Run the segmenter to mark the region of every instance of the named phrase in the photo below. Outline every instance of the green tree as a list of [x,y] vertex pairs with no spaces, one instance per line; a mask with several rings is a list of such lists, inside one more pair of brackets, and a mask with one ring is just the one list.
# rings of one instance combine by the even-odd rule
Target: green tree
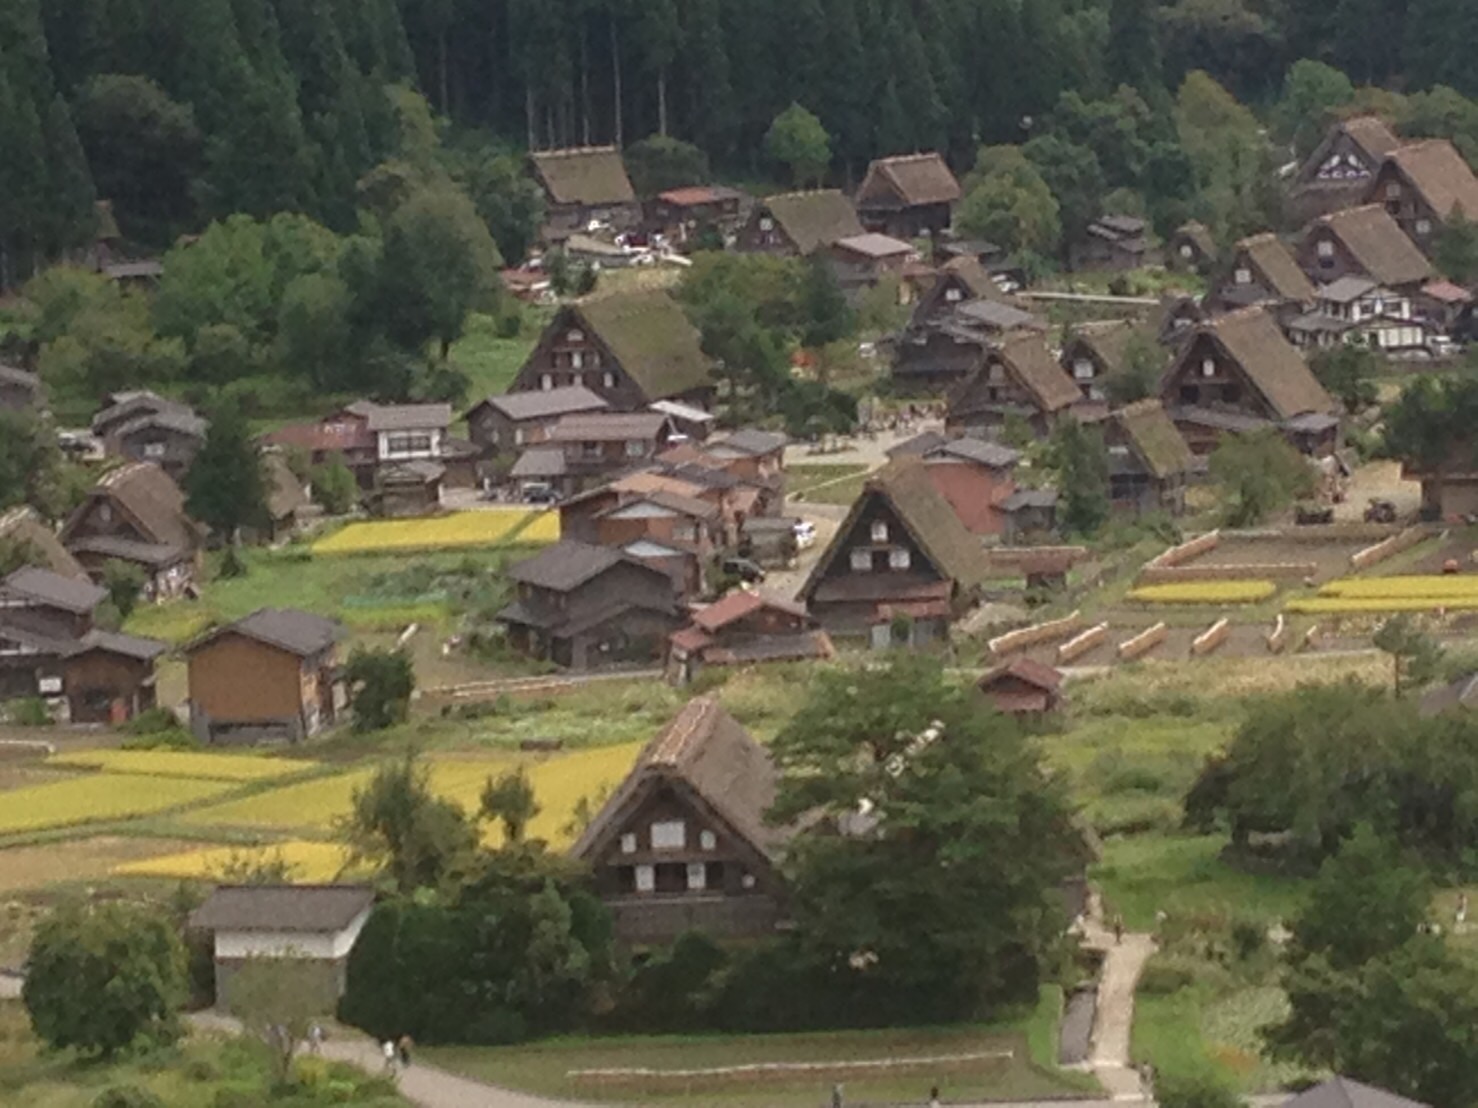
[[1456,282],[1466,285],[1478,278],[1478,227],[1459,205],[1443,226],[1437,240],[1434,259],[1439,270]]
[[69,506],[65,500],[64,460],[56,441],[55,432],[48,420],[30,410],[0,410],[0,512],[20,504],[28,504],[47,518],[58,519]]
[[522,844],[528,824],[540,811],[533,787],[526,773],[521,768],[487,780],[480,796],[479,815],[502,825],[505,844]]
[[1157,1103],[1163,1108],[1243,1108],[1244,1102],[1235,1089],[1220,1072],[1208,1066],[1187,1072],[1175,1070],[1155,1075],[1154,1088]]
[[1378,627],[1372,638],[1373,645],[1391,657],[1393,672],[1393,693],[1399,699],[1410,689],[1422,687],[1437,677],[1443,653],[1441,648],[1433,637],[1420,629],[1408,613],[1401,613],[1388,619]]
[[381,730],[406,719],[415,685],[414,667],[408,655],[400,650],[382,650],[359,647],[352,652],[344,675],[350,687],[355,731]]
[[979,152],[975,169],[965,180],[965,193],[956,215],[956,224],[963,233],[988,239],[1009,251],[1048,256],[1055,252],[1062,233],[1060,206],[1041,174],[1017,147],[984,147]]
[[116,610],[120,619],[126,620],[136,607],[146,580],[143,570],[137,565],[116,559],[108,559],[102,566],[101,582],[108,594],[108,599]]
[[187,514],[209,527],[224,540],[234,545],[242,528],[261,526],[268,517],[267,503],[268,483],[258,451],[238,408],[224,404],[212,413],[204,444],[195,458],[183,481]]
[[503,259],[512,265],[523,262],[536,240],[545,215],[543,192],[526,174],[519,159],[511,154],[490,152],[478,145],[469,151],[456,149],[443,156],[453,178],[471,199],[493,238]]
[[1276,114],[1280,132],[1291,141],[1297,158],[1307,158],[1322,139],[1328,126],[1339,110],[1349,105],[1355,98],[1354,85],[1343,72],[1323,62],[1305,58],[1295,62],[1288,70]]
[[852,334],[856,326],[856,314],[848,303],[832,266],[820,253],[806,259],[799,290],[800,296],[798,307],[802,320],[800,342],[807,347],[819,348]]
[[71,902],[57,909],[40,924],[32,941],[22,997],[36,1035],[52,1049],[72,1048],[85,1055],[109,1058],[136,1046],[166,1045],[179,1037],[178,1010],[186,999],[185,958],[180,939],[170,919],[155,909],[118,902],[89,905]]
[[1166,363],[1165,351],[1147,331],[1137,328],[1126,339],[1118,371],[1110,374],[1104,384],[1107,395],[1114,405],[1123,406],[1158,394]]
[[90,244],[95,239],[98,226],[94,181],[65,100],[58,94],[50,103],[43,121],[49,172],[48,203],[43,224],[46,237],[44,245],[49,256],[56,257]]
[[399,893],[408,894],[423,888],[436,888],[466,868],[477,847],[476,831],[459,806],[433,793],[428,768],[412,751],[402,758],[381,766],[370,781],[354,792],[350,814],[337,826],[341,838],[348,844],[353,858],[379,867]]
[[1059,422],[1051,441],[1051,454],[1062,502],[1061,524],[1069,533],[1091,538],[1100,530],[1110,515],[1108,455],[1100,432],[1070,419]]
[[350,289],[339,273],[315,272],[296,277],[284,288],[277,312],[274,354],[278,363],[286,372],[305,375],[314,386],[325,391],[348,389],[354,387],[366,336],[356,332],[355,307]]
[[251,956],[234,968],[227,986],[227,997],[231,1012],[264,1044],[271,1059],[275,1084],[280,1087],[292,1085],[294,1059],[299,1045],[307,1041],[314,1024],[332,1016],[332,1005],[326,1002],[317,975],[305,973],[293,957]]
[[708,158],[700,148],[690,143],[662,135],[654,135],[634,143],[623,151],[623,160],[637,197],[650,198],[669,189],[708,183],[710,176]]
[[798,103],[793,103],[775,117],[764,139],[765,152],[771,160],[787,168],[796,187],[819,184],[824,176],[831,160],[831,139],[818,118]]
[[1209,462],[1210,475],[1218,485],[1222,510],[1227,524],[1234,527],[1250,526],[1262,522],[1297,499],[1310,494],[1314,486],[1313,472],[1307,461],[1291,447],[1276,429],[1224,437],[1212,452]]
[[869,984],[915,1019],[956,1019],[989,1013],[1017,989],[1031,993],[1059,940],[1063,921],[1053,899],[1058,881],[1081,863],[1082,851],[1062,789],[1043,773],[1036,751],[1006,718],[992,713],[970,691],[945,681],[941,667],[926,658],[901,654],[863,680],[841,672],[818,673],[807,702],[775,738],[771,748],[782,779],[770,820],[780,826],[805,814],[815,827],[848,827],[852,834],[811,833],[794,838],[785,863],[792,887],[797,940],[841,989]]
[[1272,182],[1276,180],[1271,154],[1256,116],[1206,73],[1199,71],[1189,73],[1176,96],[1175,121],[1180,143],[1194,173],[1198,214],[1212,228],[1217,242],[1232,241],[1250,232],[1277,223]]
[[1424,474],[1424,488],[1429,481],[1432,508],[1441,504],[1444,477],[1447,472],[1461,471],[1478,461],[1470,430],[1478,419],[1478,379],[1466,374],[1452,377],[1419,377],[1404,387],[1397,401],[1386,408],[1383,423],[1383,453]]
[[353,474],[340,456],[336,455],[312,469],[311,482],[313,499],[330,515],[341,515],[351,510],[358,498],[358,486]]
[[1368,347],[1346,344],[1341,344],[1331,349],[1318,351],[1310,360],[1310,368],[1327,391],[1341,402],[1349,414],[1354,415],[1374,404],[1378,395],[1377,385],[1374,378],[1380,367],[1380,357]]
[[1057,202],[1064,243],[1075,242],[1083,235],[1090,224],[1104,213],[1104,195],[1107,189],[1103,171],[1094,152],[1088,147],[1075,144],[1057,135],[1048,134],[1035,137],[1022,148],[1022,153],[1035,167]]

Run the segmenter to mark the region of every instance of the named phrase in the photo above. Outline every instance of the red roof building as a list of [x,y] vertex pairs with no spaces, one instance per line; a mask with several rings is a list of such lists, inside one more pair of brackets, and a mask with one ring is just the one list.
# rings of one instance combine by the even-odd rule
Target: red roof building
[[1061,686],[1063,679],[1061,672],[1050,666],[1027,657],[1018,657],[990,669],[977,680],[977,687],[1000,713],[1021,717],[1038,717],[1058,710],[1062,701]]
[[694,612],[688,625],[670,635],[668,675],[679,684],[691,680],[704,666],[749,664],[833,657],[835,652],[829,636],[821,630],[804,605],[768,593],[737,589],[718,601]]

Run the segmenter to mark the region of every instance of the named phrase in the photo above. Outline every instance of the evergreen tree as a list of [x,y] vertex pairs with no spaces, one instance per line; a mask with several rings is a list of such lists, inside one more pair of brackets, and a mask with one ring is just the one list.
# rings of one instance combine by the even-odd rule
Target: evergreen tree
[[235,543],[242,528],[260,526],[266,522],[268,485],[259,454],[247,426],[238,409],[230,405],[223,405],[212,413],[205,441],[185,477],[186,510],[191,517],[205,524],[226,541]]
[[46,211],[47,240],[45,248],[50,256],[57,257],[65,251],[85,245],[91,241],[97,229],[96,194],[88,164],[65,101],[58,94],[52,101],[46,118],[45,135],[49,159],[49,201]]
[[1100,433],[1073,420],[1063,420],[1053,435],[1051,450],[1062,505],[1061,524],[1070,534],[1091,538],[1100,530],[1110,513],[1108,456]]
[[1160,87],[1163,81],[1162,64],[1155,14],[1155,4],[1150,0],[1111,0],[1109,8],[1109,36],[1105,64],[1109,80],[1115,84],[1122,84],[1142,90]]
[[0,159],[0,289],[8,288],[29,276],[35,263],[36,232],[45,215],[47,183],[46,149],[40,121],[32,101],[0,70],[0,150],[5,152]]

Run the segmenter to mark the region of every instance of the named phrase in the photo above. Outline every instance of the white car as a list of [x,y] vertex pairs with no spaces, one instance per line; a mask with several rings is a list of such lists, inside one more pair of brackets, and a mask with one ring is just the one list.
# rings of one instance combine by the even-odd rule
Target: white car
[[796,523],[793,528],[793,533],[796,539],[797,549],[802,550],[808,549],[815,544],[817,536],[815,525],[809,521],[801,520]]

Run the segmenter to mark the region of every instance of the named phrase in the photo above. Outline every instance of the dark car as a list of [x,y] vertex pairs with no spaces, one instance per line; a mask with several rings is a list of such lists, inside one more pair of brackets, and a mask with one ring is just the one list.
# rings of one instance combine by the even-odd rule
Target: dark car
[[763,582],[766,576],[765,570],[755,562],[747,558],[739,557],[729,557],[724,559],[721,565],[721,569],[724,574],[737,577],[744,582],[752,584]]

